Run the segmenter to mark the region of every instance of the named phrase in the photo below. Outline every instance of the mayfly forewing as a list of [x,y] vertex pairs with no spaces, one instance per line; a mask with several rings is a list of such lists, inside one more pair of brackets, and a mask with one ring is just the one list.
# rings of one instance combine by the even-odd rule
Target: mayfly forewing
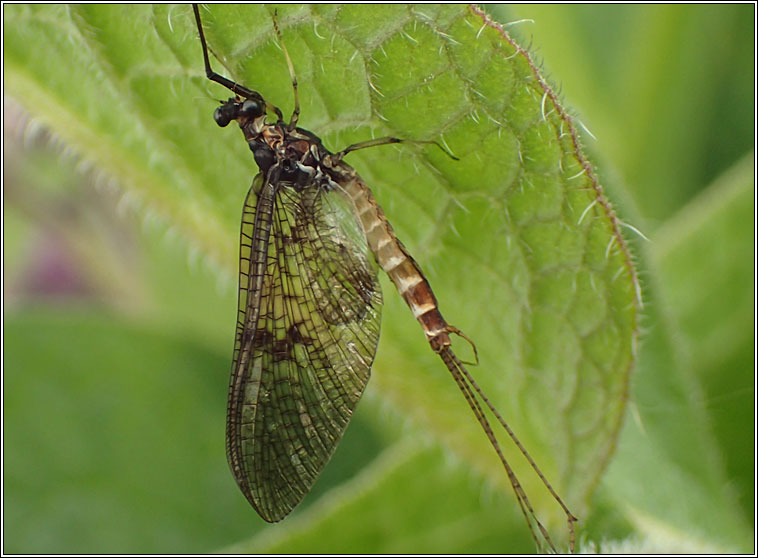
[[[203,51],[207,76],[236,94],[218,107],[213,117],[221,127],[237,121],[260,169],[247,196],[243,211],[240,240],[240,274],[238,318],[227,412],[227,451],[230,467],[242,492],[264,520],[273,522],[284,518],[306,495],[334,451],[365,388],[378,343],[381,297],[375,269],[365,238],[354,233],[360,226],[349,211],[338,212],[340,194],[319,167],[321,157],[327,154],[316,137],[306,131],[284,125],[280,111],[256,92],[216,74],[210,67],[198,6],[193,6]],[[268,110],[278,118],[273,124],[267,121]]]
[[254,183],[245,205],[241,232],[239,318],[228,406],[227,443],[229,461],[241,490],[263,518],[275,522],[286,516],[306,495],[338,444],[367,382],[379,335],[381,294],[365,240],[361,243],[343,222],[335,222],[335,202],[314,188],[295,191],[287,182],[265,183],[258,194]]

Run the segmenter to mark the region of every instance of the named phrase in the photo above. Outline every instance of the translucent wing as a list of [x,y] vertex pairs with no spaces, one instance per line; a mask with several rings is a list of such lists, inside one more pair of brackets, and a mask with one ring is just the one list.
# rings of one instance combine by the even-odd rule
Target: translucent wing
[[379,335],[381,294],[372,257],[348,199],[338,191],[327,192],[315,185],[297,189],[287,184],[272,184],[257,176],[244,205],[241,236],[239,313],[227,416],[227,450],[230,466],[243,493],[263,518],[271,522],[281,520],[302,500],[331,456],[368,381]]

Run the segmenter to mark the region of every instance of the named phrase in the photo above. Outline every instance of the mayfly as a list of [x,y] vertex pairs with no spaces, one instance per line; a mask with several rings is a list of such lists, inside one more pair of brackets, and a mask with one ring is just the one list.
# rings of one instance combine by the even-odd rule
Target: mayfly
[[[391,136],[354,144],[334,154],[326,149],[316,135],[297,126],[300,111],[296,75],[274,15],[273,24],[293,82],[294,108],[288,123],[280,110],[256,92],[213,72],[197,4],[194,9],[207,77],[235,94],[215,109],[214,122],[223,127],[236,120],[259,168],[244,204],[241,224],[238,317],[227,409],[226,445],[229,464],[241,491],[263,519],[275,523],[289,514],[304,498],[333,453],[367,384],[379,337],[381,294],[372,256],[390,278],[420,324],[433,351],[440,356],[472,410],[503,465],[536,544],[557,551],[547,531],[537,517],[518,479],[504,456],[482,406],[491,411],[561,507],[568,520],[570,550],[574,547],[573,521],[577,521],[451,348],[451,334],[466,336],[445,321],[426,277],[397,236],[366,184],[344,159],[347,154],[358,149],[405,141]],[[273,123],[267,119],[270,112],[277,117]]]

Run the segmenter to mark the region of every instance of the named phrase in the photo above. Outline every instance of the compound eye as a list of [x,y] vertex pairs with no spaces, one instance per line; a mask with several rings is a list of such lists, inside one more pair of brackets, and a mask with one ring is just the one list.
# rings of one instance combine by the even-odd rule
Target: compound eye
[[259,117],[263,114],[264,110],[262,104],[258,100],[252,99],[248,99],[243,102],[240,111],[240,115],[250,118],[255,118]]
[[239,111],[237,107],[230,103],[226,103],[215,109],[213,117],[216,123],[221,127],[227,126],[232,120],[236,119]]

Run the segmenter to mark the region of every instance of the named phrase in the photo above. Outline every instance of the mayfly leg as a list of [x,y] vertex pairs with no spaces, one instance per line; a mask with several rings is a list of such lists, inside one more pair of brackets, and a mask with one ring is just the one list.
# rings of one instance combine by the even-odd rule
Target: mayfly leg
[[454,160],[460,160],[456,156],[446,149],[438,142],[431,140],[411,140],[388,136],[369,140],[352,144],[333,155],[332,159],[335,163],[340,161],[345,156],[349,153],[362,149],[372,147],[390,144],[403,143],[418,144],[435,145],[447,155]]
[[206,74],[207,78],[229,89],[236,95],[242,96],[247,99],[255,99],[265,104],[266,108],[276,114],[279,121],[283,119],[282,113],[279,108],[265,100],[261,94],[224,77],[212,70],[208,53],[208,48],[200,16],[198,4],[192,4],[202,48]]
[[214,82],[218,83],[231,90],[234,94],[249,98],[255,97],[256,93],[251,90],[228,79],[218,74],[212,70],[208,54],[208,49],[200,17],[198,4],[193,4],[193,9],[196,21],[202,48],[206,74],[207,78]]
[[300,108],[298,90],[298,84],[293,64],[290,57],[285,44],[282,38],[281,32],[278,23],[278,18],[277,11],[274,11],[273,18],[273,25],[280,45],[284,54],[292,82],[294,97],[294,106],[290,121],[286,129],[291,132],[296,128],[300,112]]

